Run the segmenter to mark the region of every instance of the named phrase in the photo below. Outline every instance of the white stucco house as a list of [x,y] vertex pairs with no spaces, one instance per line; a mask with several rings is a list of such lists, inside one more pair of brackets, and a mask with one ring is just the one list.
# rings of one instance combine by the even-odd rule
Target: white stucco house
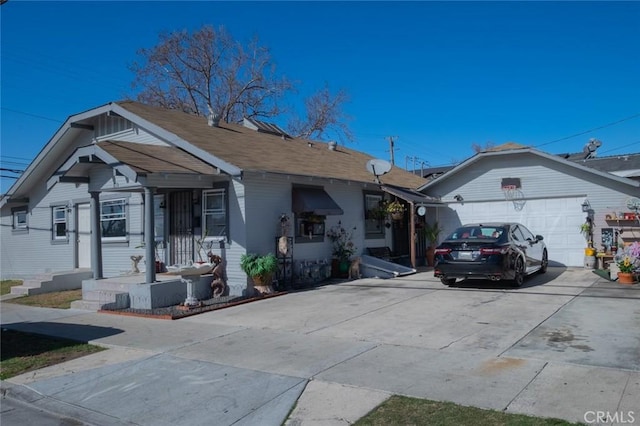
[[416,201],[440,203],[412,190],[424,185],[425,179],[394,166],[378,182],[365,166],[372,156],[335,144],[291,138],[276,126],[249,119],[242,124],[217,123],[206,118],[129,101],[110,103],[69,117],[1,200],[1,278],[22,278],[59,271],[86,270],[97,280],[131,274],[131,256],[142,255],[142,282],[153,283],[157,280],[156,261],[166,265],[183,264],[205,255],[207,250],[225,257],[230,290],[238,294],[244,292],[250,282],[238,265],[242,253],[275,253],[277,240],[282,235],[281,216],[290,218],[287,234],[293,241],[292,261],[331,259],[331,243],[326,237],[326,230],[340,222],[345,228],[355,227],[354,242],[360,254],[368,247],[389,246],[416,259],[410,244],[409,221],[403,226],[385,227],[383,222],[367,217],[367,209],[382,199],[398,198],[412,207]]
[[462,224],[489,221],[513,221],[522,223],[534,233],[542,235],[548,248],[550,264],[557,266],[584,266],[584,252],[587,242],[579,228],[589,217],[593,222],[593,244],[598,250],[611,237],[620,244],[640,240],[640,217],[634,220],[610,219],[614,213],[619,219],[620,213],[627,213],[627,219],[635,211],[627,204],[640,196],[640,154],[602,158],[573,155],[554,155],[513,143],[509,143],[473,156],[456,166],[447,170],[437,169],[428,183],[420,187],[420,191],[438,198],[448,205],[449,209],[438,209],[438,219],[446,234]]

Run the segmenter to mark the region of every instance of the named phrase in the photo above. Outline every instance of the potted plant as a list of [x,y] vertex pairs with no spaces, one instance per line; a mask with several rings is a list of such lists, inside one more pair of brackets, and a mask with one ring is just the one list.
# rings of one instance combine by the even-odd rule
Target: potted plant
[[636,276],[640,271],[640,242],[635,242],[627,246],[623,249],[618,250],[618,251],[614,257],[614,260],[619,270],[617,274],[619,283],[624,284],[633,284],[636,280]]
[[393,220],[400,220],[404,217],[405,207],[403,204],[396,199],[386,205],[386,210]]
[[262,293],[269,293],[274,291],[271,286],[273,274],[278,270],[278,262],[276,256],[271,253],[264,255],[246,253],[241,256],[240,261],[240,267],[247,275],[251,277],[257,290]]
[[580,225],[580,232],[585,238],[588,242],[590,240],[591,232],[592,229],[591,222],[587,220],[586,222]]
[[338,224],[330,228],[326,235],[332,243],[332,256],[334,260],[335,267],[333,268],[333,275],[337,277],[342,276],[348,273],[349,265],[351,256],[356,252],[356,247],[352,240],[354,228],[350,231],[347,231],[338,221]]
[[428,243],[426,255],[427,261],[428,266],[434,266],[435,251],[438,241],[439,236],[442,230],[439,226],[438,222],[436,221],[431,224],[425,223],[424,227],[422,230],[424,236]]

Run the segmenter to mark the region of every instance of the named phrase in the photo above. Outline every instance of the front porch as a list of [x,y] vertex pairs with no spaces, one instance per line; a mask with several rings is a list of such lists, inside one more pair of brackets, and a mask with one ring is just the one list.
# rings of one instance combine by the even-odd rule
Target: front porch
[[[187,297],[187,283],[182,281],[180,277],[159,272],[156,276],[156,282],[150,283],[145,283],[145,274],[139,273],[102,279],[87,279],[82,282],[82,300],[72,302],[71,308],[88,310],[133,309],[153,309],[182,304]],[[193,281],[193,296],[199,300],[211,299],[212,295],[211,284],[213,276],[209,273]]]

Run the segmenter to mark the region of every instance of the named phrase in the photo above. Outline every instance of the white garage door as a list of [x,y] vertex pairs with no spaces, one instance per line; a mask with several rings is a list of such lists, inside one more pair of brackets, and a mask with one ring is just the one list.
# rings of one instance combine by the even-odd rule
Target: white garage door
[[581,205],[585,197],[573,198],[560,198],[540,200],[527,200],[519,211],[515,207],[513,202],[501,201],[478,203],[467,203],[460,205],[450,205],[451,208],[457,212],[461,223],[492,222],[510,221],[522,223],[534,233],[542,235],[547,246],[551,265],[584,266],[584,250],[586,242],[580,231],[579,227],[585,220],[586,214],[582,212]]

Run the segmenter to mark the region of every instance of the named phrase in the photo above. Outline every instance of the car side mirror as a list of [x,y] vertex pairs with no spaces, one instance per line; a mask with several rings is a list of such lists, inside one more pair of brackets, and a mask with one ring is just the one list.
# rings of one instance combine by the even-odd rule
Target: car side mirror
[[541,241],[543,240],[543,236],[541,235],[536,235],[536,241]]

